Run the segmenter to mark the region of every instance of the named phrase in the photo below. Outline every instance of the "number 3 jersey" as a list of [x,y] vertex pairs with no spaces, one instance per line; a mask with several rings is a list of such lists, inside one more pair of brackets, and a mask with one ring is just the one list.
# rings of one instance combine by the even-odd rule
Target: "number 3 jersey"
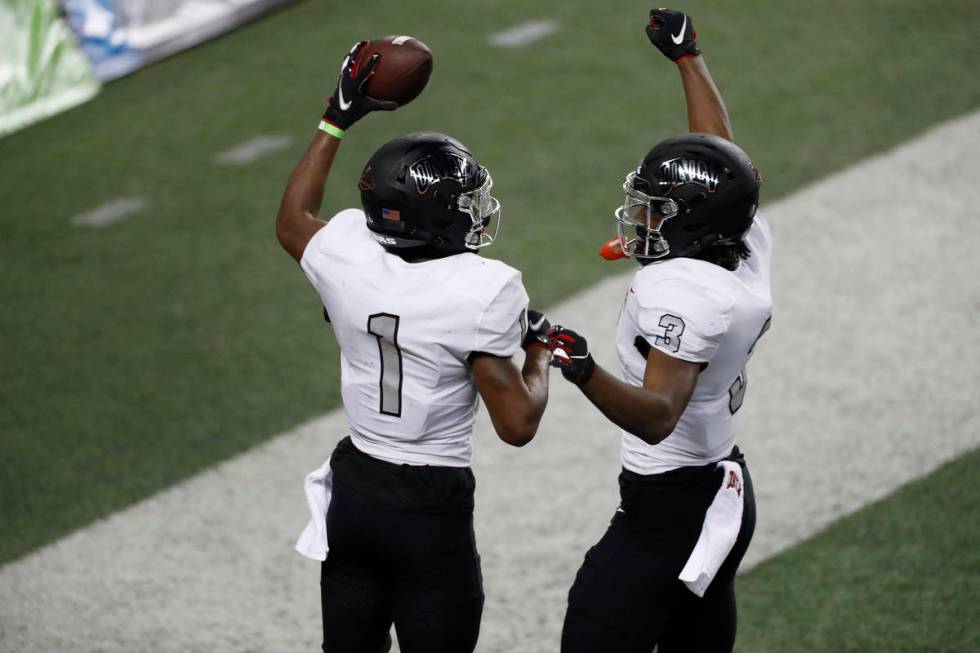
[[636,386],[643,385],[647,347],[656,348],[671,356],[703,365],[692,396],[672,433],[657,445],[650,445],[626,431],[622,435],[622,460],[625,468],[644,475],[660,473],[683,466],[702,465],[725,458],[733,448],[740,421],[739,412],[747,382],[745,367],[759,338],[768,328],[772,310],[770,283],[771,238],[768,225],[759,213],[744,240],[751,253],[734,272],[705,261],[687,258],[668,259],[646,265],[636,272],[627,295],[618,326],[617,347],[625,381]]
[[382,248],[367,228],[364,213],[357,208],[339,212],[309,241],[301,261],[302,268],[320,295],[341,350],[341,383],[343,403],[354,443],[359,450],[383,461],[415,465],[470,466],[472,451],[472,432],[478,397],[467,358],[475,351],[508,358],[518,350],[523,336],[528,299],[518,271],[501,262],[467,253],[412,264]]

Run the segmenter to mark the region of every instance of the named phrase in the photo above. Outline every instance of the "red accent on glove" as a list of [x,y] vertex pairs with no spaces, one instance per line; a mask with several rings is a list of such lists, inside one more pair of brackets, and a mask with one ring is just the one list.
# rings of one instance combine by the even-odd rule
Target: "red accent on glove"
[[356,78],[360,71],[361,66],[365,63],[364,61],[365,57],[368,53],[368,47],[371,42],[366,40],[361,42],[359,52],[358,50],[356,59],[352,63],[352,65],[349,71],[349,77],[352,79]]

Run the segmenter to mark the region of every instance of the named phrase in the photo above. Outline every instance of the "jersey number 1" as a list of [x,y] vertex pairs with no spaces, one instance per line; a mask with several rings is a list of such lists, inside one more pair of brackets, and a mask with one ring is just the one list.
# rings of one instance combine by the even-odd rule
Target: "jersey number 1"
[[401,417],[402,365],[402,355],[397,340],[400,316],[384,313],[377,313],[369,316],[367,329],[369,333],[376,337],[381,361],[381,371],[379,384],[380,390],[380,412],[383,414]]

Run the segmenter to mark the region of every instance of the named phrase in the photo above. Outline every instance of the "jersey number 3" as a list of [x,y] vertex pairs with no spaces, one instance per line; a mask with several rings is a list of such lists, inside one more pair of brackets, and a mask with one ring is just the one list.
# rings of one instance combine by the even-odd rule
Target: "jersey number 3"
[[397,341],[400,316],[384,313],[377,313],[369,316],[367,328],[368,332],[376,337],[381,363],[381,370],[379,383],[380,391],[380,405],[379,410],[383,414],[401,417],[401,399],[403,372],[402,367],[402,355]]
[[686,326],[684,322],[680,317],[669,314],[664,314],[659,321],[659,325],[664,328],[664,334],[655,336],[655,344],[660,347],[672,352],[678,352],[681,344],[681,338]]

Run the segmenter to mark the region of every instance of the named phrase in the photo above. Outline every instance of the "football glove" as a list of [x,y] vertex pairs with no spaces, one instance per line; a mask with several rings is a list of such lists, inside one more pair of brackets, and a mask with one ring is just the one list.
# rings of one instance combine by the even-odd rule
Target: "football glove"
[[595,363],[589,351],[586,339],[577,333],[560,325],[555,325],[548,330],[546,335],[553,354],[550,364],[561,369],[562,374],[566,379],[579,386],[583,385],[589,381],[595,369]]
[[369,41],[363,41],[354,45],[341,64],[341,70],[335,91],[329,100],[323,120],[344,131],[369,112],[380,110],[393,111],[398,106],[396,102],[378,100],[365,95],[362,90],[381,56],[376,53],[368,57],[366,47]]
[[532,346],[540,346],[550,348],[546,335],[551,325],[542,312],[528,309],[527,314],[527,330],[521,345],[524,350],[528,350]]
[[662,8],[651,10],[646,31],[649,40],[666,56],[671,60],[676,62],[686,57],[699,55],[701,53],[695,41],[696,35],[692,22],[689,16],[681,12]]

